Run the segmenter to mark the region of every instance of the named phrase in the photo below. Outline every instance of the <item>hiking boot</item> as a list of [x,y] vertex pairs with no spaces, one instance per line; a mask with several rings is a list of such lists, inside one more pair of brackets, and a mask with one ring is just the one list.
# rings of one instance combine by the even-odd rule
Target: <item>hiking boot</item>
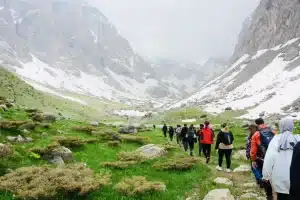
[[206,164],[208,164],[210,160],[210,157],[207,157],[206,160]]
[[219,171],[223,171],[222,167],[218,166],[215,168]]
[[228,173],[232,172],[231,171],[231,169],[227,168],[225,171]]

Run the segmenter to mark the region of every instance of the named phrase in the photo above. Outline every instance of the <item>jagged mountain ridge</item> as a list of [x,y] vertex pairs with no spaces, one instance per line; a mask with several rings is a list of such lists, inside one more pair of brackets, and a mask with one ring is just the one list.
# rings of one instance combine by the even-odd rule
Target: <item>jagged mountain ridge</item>
[[[201,76],[195,78],[191,76],[197,72],[192,71],[183,77],[174,76],[173,72],[167,74],[167,78],[134,51],[127,40],[120,35],[118,31],[98,9],[86,3],[82,0],[51,0],[47,1],[31,0],[0,0],[0,60],[3,66],[14,72],[30,84],[41,90],[53,90],[66,91],[95,96],[105,100],[119,101],[125,103],[150,102],[148,101],[165,102],[171,99],[177,99],[186,96],[191,90],[192,85],[201,81]],[[185,87],[186,82],[192,83]],[[182,75],[181,71],[175,72]],[[216,65],[221,65],[216,61]]]
[[255,118],[261,113],[265,112],[267,116],[277,114],[288,115],[286,114],[297,115],[300,111],[300,106],[299,102],[300,96],[300,58],[299,54],[300,48],[300,41],[298,28],[299,24],[300,8],[299,10],[300,2],[297,0],[285,1],[287,0],[262,0],[260,4],[251,17],[245,21],[243,29],[240,35],[236,50],[232,58],[232,64],[225,73],[215,79],[202,87],[198,93],[169,107],[170,108],[189,105],[196,105],[203,106],[208,112],[222,112],[227,108],[231,108],[235,110],[245,110],[249,113],[241,117],[250,118]]

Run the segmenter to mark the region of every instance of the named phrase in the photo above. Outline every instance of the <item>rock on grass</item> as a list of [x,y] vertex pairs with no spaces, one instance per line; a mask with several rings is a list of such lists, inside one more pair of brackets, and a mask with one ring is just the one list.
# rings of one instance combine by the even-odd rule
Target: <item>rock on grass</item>
[[142,176],[134,176],[131,178],[125,178],[120,181],[115,187],[116,190],[124,195],[135,195],[142,194],[148,192],[162,192],[166,190],[166,186],[163,182],[149,181],[144,177]]
[[234,198],[230,192],[229,189],[214,189],[216,190],[211,190],[204,198],[203,200],[234,200]]
[[66,199],[71,193],[72,195],[76,194],[80,196],[84,196],[92,192],[100,189],[104,186],[110,184],[110,175],[106,174],[95,174],[92,170],[81,164],[77,164],[73,165],[68,165],[62,166],[55,168],[45,167],[26,167],[20,168],[4,176],[0,177],[0,191],[8,191],[14,194],[16,198],[29,199],[57,199],[58,196],[65,195]]
[[148,159],[151,159],[163,156],[167,154],[168,153],[165,149],[154,144],[147,144],[149,145],[145,145],[137,149],[137,151],[141,153],[142,155]]

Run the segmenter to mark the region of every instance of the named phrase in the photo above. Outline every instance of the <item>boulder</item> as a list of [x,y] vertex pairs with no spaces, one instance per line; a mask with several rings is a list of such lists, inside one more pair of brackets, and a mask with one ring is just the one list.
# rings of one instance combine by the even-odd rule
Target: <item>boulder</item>
[[145,145],[137,149],[138,152],[142,152],[140,153],[145,157],[149,159],[160,157],[167,154],[167,152],[164,148],[156,146],[157,145],[151,144],[147,144],[149,145]]
[[253,193],[246,193],[242,195],[241,194],[240,199],[251,199],[256,198],[259,196],[257,194]]
[[65,164],[64,161],[61,156],[57,156],[53,157],[53,159],[49,160],[50,163],[56,165],[64,165]]
[[246,150],[240,150],[236,152],[235,152],[233,156],[233,159],[242,160],[247,160],[246,154]]
[[220,177],[216,177],[218,178],[214,179],[214,182],[217,184],[221,184],[229,186],[233,186],[233,182],[227,178]]
[[16,142],[23,143],[32,142],[32,138],[28,137],[24,137],[20,135],[16,136],[7,136],[7,139],[12,142]]
[[251,169],[250,165],[240,165],[240,166],[234,169],[233,172],[238,172],[236,173],[241,172],[247,172],[251,171]]
[[119,130],[119,133],[124,134],[130,134],[135,133],[133,134],[137,133],[137,129],[133,126],[123,126],[125,127],[121,127]]
[[231,111],[232,109],[232,107],[227,107],[226,106],[225,111]]
[[65,147],[61,146],[58,147],[54,149],[53,149],[51,153],[53,157],[60,157],[64,160],[62,161],[72,161],[73,159],[72,155],[72,151],[69,149]]
[[212,190],[205,196],[203,200],[234,200],[234,198],[230,192],[229,189],[216,189]]

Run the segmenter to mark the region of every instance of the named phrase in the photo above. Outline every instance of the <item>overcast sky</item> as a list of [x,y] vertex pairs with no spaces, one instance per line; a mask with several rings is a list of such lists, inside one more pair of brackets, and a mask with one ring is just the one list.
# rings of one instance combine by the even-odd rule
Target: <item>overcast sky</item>
[[100,9],[117,28],[124,37],[128,39],[134,49],[144,57],[153,58],[165,58],[191,61],[202,62],[210,57],[223,56],[230,56],[233,50],[244,19],[254,10],[258,3],[258,0],[88,0],[97,5]]

